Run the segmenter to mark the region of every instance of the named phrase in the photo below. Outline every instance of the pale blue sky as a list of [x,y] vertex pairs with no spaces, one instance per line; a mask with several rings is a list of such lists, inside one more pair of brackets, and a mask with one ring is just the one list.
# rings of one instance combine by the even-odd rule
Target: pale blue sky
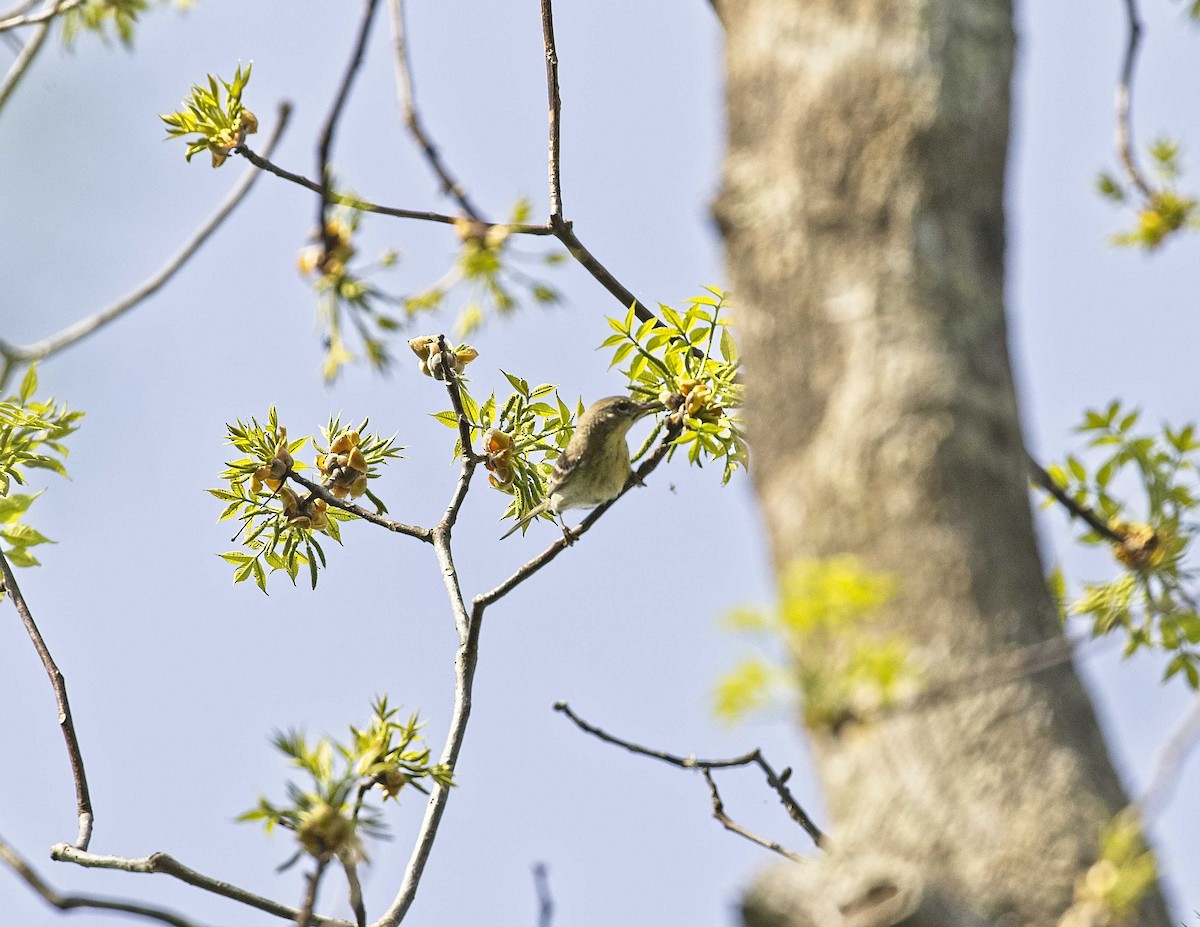
[[[31,520],[59,542],[20,581],[69,682],[98,814],[93,851],[134,856],[164,849],[196,868],[293,904],[300,898],[300,871],[272,872],[292,851],[290,839],[231,822],[262,791],[280,797],[286,768],[266,743],[272,728],[304,724],[313,735],[364,721],[374,693],[422,710],[436,752],[450,711],[453,628],[430,550],[362,524],[348,527],[316,594],[274,582],[271,597],[230,584],[228,523],[213,524],[221,506],[205,493],[225,460],[224,422],[277,406],[294,436],[316,430],[331,411],[370,419],[410,448],[378,489],[398,518],[431,523],[454,485],[449,432],[425,415],[445,407],[445,392],[404,360],[390,380],[354,368],[331,389],[320,383],[312,300],[293,264],[312,227],[313,196],[267,176],[224,230],[162,294],[107,330],[42,367],[43,387],[89,413],[72,446],[72,482],[53,482]],[[726,730],[709,718],[709,689],[744,647],[716,626],[725,608],[770,597],[754,501],[743,477],[721,490],[718,470],[689,471],[678,461],[614,511],[575,549],[487,614],[471,728],[447,816],[414,909],[413,922],[534,924],[537,910],[529,867],[544,860],[563,927],[640,923],[732,924],[739,888],[773,857],[719,829],[700,778],[628,756],[582,736],[549,709],[560,698],[609,730],[677,752],[724,756],[761,744],[776,765],[797,765],[795,792],[822,818],[801,738],[784,718]],[[191,82],[254,60],[247,101],[268,127],[278,98],[296,101],[295,119],[276,161],[311,176],[314,139],[351,41],[359,3],[199,1],[191,14],[147,17],[134,56],[84,38],[72,55],[50,48],[0,118],[0,337],[34,340],[120,296],[158,266],[209,212],[243,167],[184,163],[182,143],[166,143],[156,114],[175,108]],[[1023,3],[1010,224],[1012,339],[1031,444],[1044,456],[1060,455],[1083,408],[1120,396],[1175,424],[1195,417],[1198,267],[1194,236],[1150,257],[1109,248],[1105,237],[1128,220],[1090,192],[1095,171],[1111,164],[1111,94],[1123,38],[1120,2],[1101,4]],[[719,31],[706,2],[562,4],[556,17],[562,71],[564,204],[581,237],[641,298],[678,304],[702,285],[726,282],[706,205],[716,190],[721,142]],[[410,4],[413,66],[427,126],[476,199],[497,218],[522,194],[546,212],[544,67],[536,2]],[[44,848],[74,835],[73,795],[46,678],[11,610],[0,610],[1,829],[59,888],[125,894],[174,906],[207,925],[272,922],[162,877],[90,872],[48,862]],[[617,306],[583,271],[571,266],[553,272],[568,304],[490,325],[473,339],[482,356],[470,370],[480,393],[503,385],[498,366],[592,400],[621,386],[596,346]],[[397,122],[385,28],[378,29],[334,152],[338,172],[360,194],[391,205],[448,209]],[[1188,698],[1182,683],[1158,686],[1159,662],[1099,657],[1085,666],[1120,767],[1135,789]],[[1148,34],[1135,117],[1142,140],[1170,130],[1195,150],[1199,38],[1168,0],[1146,2]],[[458,563],[467,594],[492,587],[554,530],[496,544],[504,499],[479,484],[460,521]],[[368,217],[363,249],[400,248],[394,288],[411,291],[441,276],[455,244],[447,229]],[[1200,905],[1193,863],[1200,855],[1194,762],[1156,831],[1179,918]],[[811,848],[750,772],[721,779],[731,815],[805,853]],[[423,803],[410,796],[392,820],[396,840],[374,847],[366,881],[369,916],[391,901]],[[25,927],[61,922],[11,877],[0,872],[0,908]],[[1104,577],[1107,560],[1074,553],[1054,515],[1044,547],[1078,579]],[[78,914],[91,925],[128,924],[128,919]]]

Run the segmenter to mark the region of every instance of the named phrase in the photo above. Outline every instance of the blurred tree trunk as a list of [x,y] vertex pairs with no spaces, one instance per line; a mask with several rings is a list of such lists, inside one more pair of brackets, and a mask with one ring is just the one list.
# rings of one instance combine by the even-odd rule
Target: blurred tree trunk
[[[966,673],[991,656],[1059,633],[1036,549],[1004,318],[1004,182],[1014,41],[1010,0],[722,0],[719,9],[726,28],[728,152],[717,211],[744,343],[753,472],[778,571],[795,559],[854,553],[868,569],[897,575],[901,588],[882,620],[909,637],[932,682]],[[1075,879],[1096,857],[1101,829],[1126,802],[1087,697],[1069,665],[873,724],[812,733],[839,851],[832,862],[768,872],[747,895],[746,920],[751,925],[920,924],[1052,927],[1071,902]],[[1170,922],[1156,893],[1138,924],[1165,927]]]

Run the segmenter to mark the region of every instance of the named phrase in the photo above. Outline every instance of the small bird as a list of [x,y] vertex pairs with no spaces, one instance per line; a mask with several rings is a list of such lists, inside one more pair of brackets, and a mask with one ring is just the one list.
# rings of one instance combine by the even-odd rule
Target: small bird
[[626,440],[627,431],[637,420],[650,413],[665,408],[659,401],[639,402],[626,396],[612,396],[597,401],[587,408],[577,422],[575,430],[564,451],[555,463],[548,482],[546,499],[530,511],[503,535],[504,539],[545,512],[559,515],[566,510],[578,508],[591,508],[612,500],[622,491],[631,474],[630,454]]

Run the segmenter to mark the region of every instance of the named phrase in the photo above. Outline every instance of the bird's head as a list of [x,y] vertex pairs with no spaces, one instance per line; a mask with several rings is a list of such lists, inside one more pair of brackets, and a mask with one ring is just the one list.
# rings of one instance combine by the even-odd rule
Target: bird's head
[[625,434],[635,421],[646,415],[664,408],[661,402],[656,401],[640,402],[627,396],[612,396],[597,401],[588,407],[577,423],[577,430],[590,431],[597,428],[603,432]]

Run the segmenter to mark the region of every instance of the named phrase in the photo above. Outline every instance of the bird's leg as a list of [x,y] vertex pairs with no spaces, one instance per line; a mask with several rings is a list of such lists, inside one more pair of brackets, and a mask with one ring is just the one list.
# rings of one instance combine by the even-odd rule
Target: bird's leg
[[568,527],[563,516],[559,515],[559,519],[558,523],[562,530],[566,545],[570,546],[578,540],[580,536],[578,532]]

